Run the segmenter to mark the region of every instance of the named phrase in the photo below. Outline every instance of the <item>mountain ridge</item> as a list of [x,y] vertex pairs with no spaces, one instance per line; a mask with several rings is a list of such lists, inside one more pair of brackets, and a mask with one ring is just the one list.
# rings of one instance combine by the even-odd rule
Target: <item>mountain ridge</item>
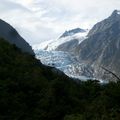
[[26,52],[32,55],[34,55],[34,53],[31,46],[24,40],[12,26],[6,22],[0,19],[0,38],[3,38],[7,41],[12,44],[14,44],[24,52]]
[[[116,13],[118,12],[115,10],[112,14],[111,16],[104,20],[98,23],[92,28],[88,34],[88,38],[79,45],[76,49],[78,56],[79,54],[79,59],[85,62],[87,63],[85,64],[91,64],[91,65],[95,70],[96,77],[98,76],[104,79],[108,79],[106,78],[110,76],[106,74],[106,71],[102,70],[103,69],[99,66],[103,66],[110,70],[115,72],[118,76],[120,71],[118,67],[120,63],[119,61],[120,57],[119,53],[120,49],[120,15]],[[107,23],[108,21],[108,25]]]
[[[54,50],[58,50],[59,46],[60,46],[65,43],[69,42],[73,42],[71,41],[76,40],[78,44],[83,40],[85,39],[88,32],[88,30],[86,30],[82,29],[83,30],[85,31],[83,32],[84,31],[80,32],[72,34],[69,35],[69,34],[66,36],[57,38],[57,39],[46,41],[36,45],[33,45],[33,49],[36,50],[48,50],[49,51]],[[80,28],[80,31],[82,30]],[[62,36],[64,34],[63,32]],[[73,31],[75,30],[74,28]],[[71,31],[70,29],[69,31]]]
[[78,33],[82,33],[86,32],[86,30],[79,28],[75,28],[64,32],[60,37],[61,38],[69,36],[71,36]]
[[92,35],[97,33],[103,31],[111,26],[111,25],[120,20],[120,14],[118,14],[119,10],[114,10],[111,15],[107,18],[95,24],[91,30],[89,31],[88,36],[88,37],[92,36]]

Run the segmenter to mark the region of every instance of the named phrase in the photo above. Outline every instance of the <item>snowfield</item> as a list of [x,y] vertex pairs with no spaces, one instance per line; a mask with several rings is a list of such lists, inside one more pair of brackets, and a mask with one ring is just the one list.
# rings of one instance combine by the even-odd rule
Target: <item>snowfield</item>
[[45,41],[39,44],[35,45],[33,45],[33,49],[36,50],[50,50],[48,51],[55,50],[58,46],[62,45],[62,44],[70,41],[76,39],[79,41],[79,44],[84,40],[87,38],[88,30],[86,32],[74,34],[66,37],[60,38],[53,40]]

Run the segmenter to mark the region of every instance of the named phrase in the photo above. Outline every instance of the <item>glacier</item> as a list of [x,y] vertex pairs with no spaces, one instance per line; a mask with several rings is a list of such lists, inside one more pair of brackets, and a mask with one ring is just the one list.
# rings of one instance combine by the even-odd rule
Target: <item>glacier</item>
[[55,67],[60,70],[62,71],[68,76],[73,78],[85,80],[90,79],[90,75],[91,77],[93,72],[92,69],[87,70],[89,69],[87,69],[86,74],[86,76],[85,76],[81,74],[85,74],[85,68],[87,68],[87,66],[79,61],[75,55],[74,57],[74,55],[67,52],[59,51],[53,51],[41,50],[37,50],[35,51],[37,59],[40,59],[43,64],[53,67]]
[[[49,66],[54,67],[62,71],[68,76],[72,78],[79,79],[84,81],[92,79],[97,79],[95,78],[94,77],[94,70],[91,66],[87,65],[79,60],[78,56],[76,56],[70,52],[58,51],[56,49],[58,46],[75,39],[76,40],[77,38],[79,44],[87,38],[87,35],[89,31],[87,30],[86,32],[78,33],[65,37],[60,38],[53,40],[46,41],[39,44],[33,46],[34,51],[36,55],[36,58],[40,60],[43,64]],[[104,81],[99,79],[100,83],[103,83]]]

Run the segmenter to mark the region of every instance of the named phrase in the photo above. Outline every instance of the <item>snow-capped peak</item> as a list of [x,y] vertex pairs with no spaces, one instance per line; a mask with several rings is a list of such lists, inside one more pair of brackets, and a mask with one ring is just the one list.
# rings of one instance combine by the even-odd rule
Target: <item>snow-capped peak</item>
[[85,30],[80,28],[76,28],[68,31],[66,31],[59,37],[61,38],[69,36],[71,36],[78,33],[83,33],[87,31]]
[[60,45],[64,43],[68,42],[72,40],[77,39],[80,44],[84,39],[88,38],[87,37],[87,33],[88,35],[89,30],[84,30],[84,32],[82,31],[77,33],[77,32],[74,34],[69,35],[71,36],[61,37],[57,39],[46,41],[39,43],[41,44],[33,45],[33,49],[36,50],[46,50],[51,51],[49,50],[54,50]]

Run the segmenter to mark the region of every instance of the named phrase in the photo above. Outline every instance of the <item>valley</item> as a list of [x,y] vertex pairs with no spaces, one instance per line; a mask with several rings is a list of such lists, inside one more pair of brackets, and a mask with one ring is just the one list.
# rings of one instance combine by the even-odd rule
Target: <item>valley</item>
[[110,71],[114,71],[116,75],[119,75],[119,68],[117,67],[120,63],[119,58],[120,60],[120,53],[119,55],[120,47],[120,38],[119,40],[120,32],[120,21],[120,15],[119,13],[116,9],[109,17],[102,21],[94,25],[92,29],[90,30],[84,30],[80,28],[76,28],[68,31],[65,31],[58,39],[54,40],[46,41],[39,44],[33,46],[37,58],[40,59],[43,64],[58,68],[60,70],[70,77],[87,80],[90,79],[96,79],[100,81],[104,81],[107,82],[113,79],[116,81],[115,77],[107,73],[102,67],[104,67]]
[[[112,14],[107,18],[95,24],[91,30],[78,28],[67,30],[57,38],[52,40],[47,40],[42,43],[40,39],[40,44],[36,44],[31,46],[17,31],[17,30],[8,23],[0,19],[0,120],[120,120],[120,66],[120,11],[114,10]],[[43,30],[46,34],[50,37],[46,31],[47,30]],[[44,28],[37,28],[38,32],[40,32],[39,30]],[[36,26],[38,27],[38,23]]]

